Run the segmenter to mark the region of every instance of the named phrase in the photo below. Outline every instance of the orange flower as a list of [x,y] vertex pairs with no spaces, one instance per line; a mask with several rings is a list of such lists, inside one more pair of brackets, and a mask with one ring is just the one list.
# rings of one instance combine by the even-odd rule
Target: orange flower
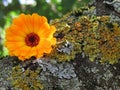
[[39,58],[43,56],[45,54],[43,53],[49,54],[51,52],[52,48],[51,46],[56,44],[56,38],[53,37],[53,35],[56,30],[57,29],[53,26],[50,26],[47,21],[46,17],[42,16],[37,15],[39,14],[35,14],[29,15],[22,14],[17,18],[13,19],[13,23],[12,24],[6,31],[6,38],[5,45],[8,49],[11,56],[17,56],[19,59],[24,61],[24,60],[28,59],[33,56],[36,56],[34,57]]

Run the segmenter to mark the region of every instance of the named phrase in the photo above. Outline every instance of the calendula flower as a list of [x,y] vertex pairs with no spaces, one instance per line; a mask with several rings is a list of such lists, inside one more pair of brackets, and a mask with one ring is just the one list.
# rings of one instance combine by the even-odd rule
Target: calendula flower
[[49,54],[51,52],[52,48],[52,46],[56,44],[56,38],[53,37],[53,35],[56,30],[57,29],[53,26],[50,26],[47,21],[46,17],[42,16],[37,15],[39,14],[35,14],[29,15],[21,14],[20,16],[14,19],[13,18],[13,22],[12,24],[6,31],[6,37],[5,46],[8,48],[10,56],[17,56],[19,59],[24,61],[24,60],[28,59],[33,56],[36,56],[34,57],[39,58],[43,56],[45,54],[43,53]]

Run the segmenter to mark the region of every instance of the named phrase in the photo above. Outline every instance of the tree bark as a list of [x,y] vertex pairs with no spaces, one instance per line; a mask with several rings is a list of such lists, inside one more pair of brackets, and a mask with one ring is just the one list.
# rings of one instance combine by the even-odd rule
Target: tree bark
[[96,15],[100,16],[103,15],[108,15],[112,14],[116,16],[120,17],[120,1],[118,0],[95,0],[94,3],[94,4],[96,8]]

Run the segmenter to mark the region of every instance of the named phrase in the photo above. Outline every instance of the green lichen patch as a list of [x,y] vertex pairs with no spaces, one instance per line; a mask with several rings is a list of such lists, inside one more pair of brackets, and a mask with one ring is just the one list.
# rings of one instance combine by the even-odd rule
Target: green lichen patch
[[[120,37],[120,28],[119,24],[115,22],[111,22],[111,18],[108,16],[104,16],[98,17],[94,15],[86,15],[83,13],[87,11],[83,9],[84,10],[80,10],[73,12],[72,12],[66,15],[61,19],[57,19],[52,22],[52,24],[56,26],[57,30],[55,34],[55,36],[57,39],[58,43],[53,51],[53,54],[50,55],[55,58],[56,58],[60,61],[68,61],[73,60],[76,54],[80,53],[84,53],[86,57],[87,55],[91,61],[94,61],[98,57],[101,63],[108,62],[111,64],[117,63],[120,58]],[[58,49],[63,47],[65,44],[61,42],[64,42],[67,41],[72,44],[73,47],[70,53],[69,54],[63,53],[65,52],[59,52],[62,50],[58,50]],[[77,17],[76,15],[77,13]],[[69,49],[68,50],[69,52]]]
[[40,83],[39,76],[40,70],[41,72],[40,68],[36,69],[35,71],[31,70],[28,68],[25,70],[19,65],[12,68],[12,73],[11,82],[14,88],[14,89],[25,90],[42,90],[43,89],[43,85]]

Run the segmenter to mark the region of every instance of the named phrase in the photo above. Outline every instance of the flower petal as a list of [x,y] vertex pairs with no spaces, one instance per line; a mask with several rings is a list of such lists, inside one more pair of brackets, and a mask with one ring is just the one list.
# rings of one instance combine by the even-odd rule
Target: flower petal
[[33,56],[37,57],[35,58],[39,58],[41,57],[45,54],[43,53],[50,53],[52,49],[52,45],[54,45],[56,44],[56,40],[53,36],[53,35],[56,30],[57,29],[53,26],[50,26],[47,21],[46,17],[42,16],[39,16],[39,15],[35,13],[36,14],[28,15],[22,14],[18,17],[14,19],[13,18],[13,22],[12,24],[6,31],[6,38],[5,45],[8,49],[11,56],[16,56],[21,60],[23,61],[28,59]]

